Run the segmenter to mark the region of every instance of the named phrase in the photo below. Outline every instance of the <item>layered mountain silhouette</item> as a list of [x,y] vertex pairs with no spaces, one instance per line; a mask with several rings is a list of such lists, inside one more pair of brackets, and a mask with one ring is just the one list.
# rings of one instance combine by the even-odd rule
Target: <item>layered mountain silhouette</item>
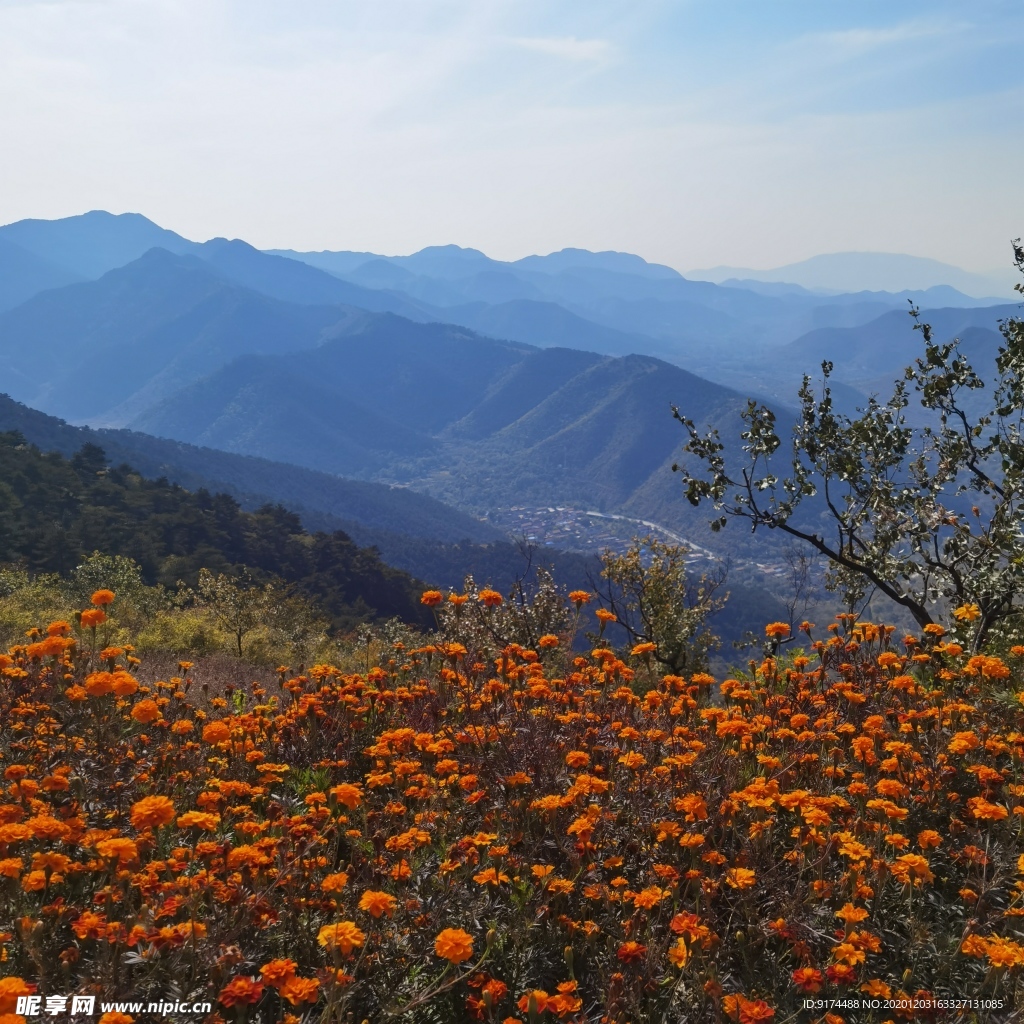
[[736,430],[744,397],[649,356],[610,357],[568,349],[541,349],[489,339],[451,326],[417,324],[392,315],[366,315],[315,348],[282,356],[246,356],[180,391],[131,422],[133,429],[239,453],[263,455],[329,472],[406,483],[459,506],[478,510],[527,502],[581,503],[593,508],[658,514],[680,523],[681,504],[670,466],[678,454],[682,433],[670,414],[673,403],[682,406],[690,418]]
[[835,292],[925,290],[940,286],[958,290],[972,297],[1008,296],[1015,281],[1013,275],[1004,271],[982,274],[971,273],[933,259],[892,253],[870,252],[841,252],[815,256],[803,261],[767,270],[722,266],[690,272],[688,276],[717,283],[732,282],[763,282],[795,284],[811,289]]
[[78,281],[80,277],[75,272],[51,262],[5,238],[0,233],[0,312],[13,308],[40,292]]
[[494,528],[443,503],[408,488],[348,479],[258,457],[239,455],[126,430],[96,429],[71,425],[0,394],[0,432],[15,430],[43,451],[56,451],[69,457],[88,443],[103,448],[112,464],[126,463],[150,479],[164,478],[191,491],[203,489],[231,494],[246,510],[279,503],[301,513],[309,529],[344,529],[365,539],[377,530],[383,534],[454,543],[465,541],[484,543],[502,539],[502,534]]
[[121,428],[323,473],[409,486],[475,513],[516,503],[572,503],[692,527],[670,468],[683,438],[670,407],[734,436],[747,395],[768,396],[785,412],[799,374],[833,360],[837,398],[852,410],[880,380],[910,363],[922,346],[905,313],[908,299],[922,304],[942,335],[970,330],[970,343],[988,352],[997,340],[996,320],[1016,307],[985,307],[947,287],[929,292],[818,294],[797,285],[775,282],[728,286],[694,280],[630,254],[569,249],[507,263],[458,246],[435,246],[401,258],[363,252],[262,252],[238,239],[194,243],[139,216],[93,213],[60,221],[24,221],[0,228],[0,281],[0,387],[20,402],[76,423]]

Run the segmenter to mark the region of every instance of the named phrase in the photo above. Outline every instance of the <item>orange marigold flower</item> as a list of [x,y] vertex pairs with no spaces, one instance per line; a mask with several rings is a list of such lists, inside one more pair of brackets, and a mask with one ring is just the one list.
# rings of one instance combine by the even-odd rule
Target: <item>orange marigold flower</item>
[[70,827],[63,821],[48,814],[40,814],[28,819],[25,824],[36,838],[51,840],[56,839],[66,839],[71,833]]
[[139,687],[138,681],[129,673],[123,670],[118,670],[112,673],[111,682],[111,689],[118,696],[122,697],[129,696],[138,691]]
[[131,713],[133,719],[141,724],[147,724],[162,718],[161,710],[155,700],[147,698],[136,703]]
[[998,821],[1006,819],[1009,813],[1005,806],[988,801],[981,797],[973,797],[966,802],[973,817],[980,820]]
[[887,999],[892,997],[892,991],[890,987],[879,979],[871,979],[860,986],[860,990],[873,997]]
[[821,990],[825,979],[819,970],[809,967],[804,967],[796,969],[792,973],[792,977],[794,984],[804,992],[812,994]]
[[441,604],[444,600],[443,594],[437,590],[427,590],[422,595],[420,599],[420,603],[428,607],[433,607]]
[[290,977],[279,988],[280,996],[294,1006],[302,1002],[315,1003],[319,995],[319,979],[313,978]]
[[636,656],[642,656],[654,652],[657,646],[655,643],[649,642],[643,642],[635,645],[631,650],[631,655]]
[[227,862],[229,868],[233,869],[246,867],[254,871],[267,866],[271,863],[271,859],[260,847],[253,845],[240,845],[231,850],[228,855]]
[[87,628],[96,627],[106,621],[106,615],[102,608],[86,609],[80,615],[80,621],[82,626]]
[[825,976],[829,981],[835,985],[852,985],[857,978],[857,969],[850,964],[834,964],[825,969]]
[[492,867],[483,870],[473,876],[474,881],[481,885],[490,884],[497,886],[504,882],[509,882],[510,878],[507,874]]
[[105,915],[86,910],[74,920],[71,925],[72,930],[79,939],[97,939],[105,934],[107,922]]
[[473,954],[473,938],[464,929],[446,928],[436,936],[434,946],[436,955],[456,965],[470,959]]
[[786,638],[791,632],[789,624],[782,622],[775,622],[765,625],[765,635],[771,638]]
[[339,892],[348,884],[348,875],[344,872],[338,872],[327,875],[321,883],[321,889],[325,892]]
[[173,802],[165,796],[151,796],[138,801],[133,804],[130,815],[132,824],[137,828],[160,827],[171,822],[175,816],[175,808]]
[[573,590],[568,594],[569,601],[578,607],[588,603],[592,600],[592,596],[589,592],[582,590]]
[[727,869],[725,877],[726,882],[730,887],[738,889],[744,889],[752,887],[756,881],[756,875],[754,871],[750,869],[739,867]]
[[965,955],[980,958],[987,955],[989,948],[989,942],[983,937],[979,935],[973,934],[963,940],[960,947],[960,952]]
[[586,752],[578,750],[573,750],[566,754],[565,759],[566,764],[572,768],[581,768],[590,764],[590,757]]
[[115,599],[115,593],[108,589],[100,589],[94,592],[90,600],[94,606],[110,605]]
[[298,965],[295,960],[281,958],[270,961],[261,968],[261,975],[265,983],[276,988],[295,975]]
[[176,823],[179,828],[197,828],[202,831],[215,832],[221,824],[221,816],[215,813],[196,811],[190,811],[178,817]]
[[100,841],[96,845],[97,854],[104,857],[116,858],[120,864],[129,864],[138,860],[138,846],[134,840],[124,837],[116,837]]
[[350,921],[343,921],[321,927],[318,934],[317,940],[320,945],[331,950],[338,950],[344,955],[349,955],[354,948],[363,946],[366,937],[365,933]]
[[397,905],[397,900],[394,896],[382,891],[367,890],[362,894],[358,905],[359,909],[371,914],[375,918],[379,918],[384,914],[390,917]]
[[242,1005],[250,1005],[258,1002],[263,992],[264,984],[248,977],[242,976],[236,976],[222,989],[218,997],[218,1002],[229,1008]]
[[647,910],[651,909],[668,896],[670,895],[669,891],[657,886],[649,886],[642,890],[633,897],[634,906],[638,909],[643,909]]
[[865,920],[869,916],[869,912],[864,908],[855,907],[852,903],[847,902],[842,909],[836,912],[835,916],[851,924]]
[[229,726],[222,720],[216,720],[206,725],[202,732],[202,737],[205,742],[212,744],[217,744],[229,740],[231,734]]
[[498,592],[489,588],[485,588],[478,593],[478,601],[486,607],[495,607],[500,606],[503,602],[503,596]]
[[21,874],[24,868],[24,863],[21,857],[0,858],[0,877],[14,878],[18,878]]
[[631,751],[620,756],[617,760],[627,768],[632,770],[636,770],[647,764],[647,759],[641,754],[635,751]]
[[354,809],[362,802],[363,796],[362,790],[359,784],[343,783],[333,787],[329,791],[330,796],[350,810]]
[[642,959],[646,956],[648,949],[645,945],[632,940],[623,943],[619,946],[616,952],[617,958],[624,963],[630,964],[638,961]]
[[[548,1008],[551,998],[545,990],[536,989],[529,992],[520,997],[516,1004],[519,1010],[524,1013],[534,1013],[532,1014],[544,1013]],[[517,1020],[514,1018],[509,1018],[504,1024],[508,1024],[508,1020]],[[517,1021],[516,1024],[522,1024]]]
[[669,960],[675,967],[680,968],[684,967],[688,961],[689,957],[689,951],[684,938],[680,936],[673,945],[669,949],[667,954]]
[[89,674],[86,678],[84,683],[87,693],[93,697],[100,697],[112,692],[113,674],[107,671],[100,671]]
[[918,845],[923,849],[935,848],[942,844],[942,838],[940,834],[933,830],[922,830],[917,836]]
[[602,624],[609,622],[617,621],[617,616],[612,612],[603,608],[596,609],[594,614]]
[[0,1013],[15,1013],[18,997],[32,995],[37,991],[37,986],[29,983],[17,976],[8,976],[0,980]]
[[891,866],[892,874],[903,884],[910,884],[917,885],[921,882],[934,882],[934,876],[930,869],[929,862],[922,856],[915,854],[907,854],[898,858]]
[[[762,1024],[773,1019],[775,1015],[774,1009],[764,1000],[749,1000],[737,996],[738,1002],[738,1018],[739,1024]],[[725,1004],[723,999],[723,1009]]]
[[[47,884],[46,872],[43,870],[32,870],[22,878],[22,887],[25,892],[36,892],[41,891],[46,888]],[[51,885],[63,880],[62,876],[52,876],[50,880]]]
[[988,944],[987,956],[991,965],[997,968],[1012,968],[1024,966],[1024,947],[1011,940],[994,936],[990,936]]
[[124,1013],[116,1011],[109,1011],[102,1014],[98,1020],[98,1024],[134,1024],[134,1017]]
[[981,615],[981,611],[978,605],[973,603],[959,606],[953,612],[954,618],[963,622],[969,622],[977,620]]
[[558,637],[553,634],[545,634],[538,639],[538,646],[544,649],[550,649],[557,648],[560,642]]

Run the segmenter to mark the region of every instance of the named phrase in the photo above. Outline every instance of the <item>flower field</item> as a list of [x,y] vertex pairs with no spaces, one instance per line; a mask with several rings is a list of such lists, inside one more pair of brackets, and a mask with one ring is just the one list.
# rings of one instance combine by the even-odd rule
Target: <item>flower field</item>
[[[0,1024],[15,1024],[18,995],[87,993],[107,998],[210,1000],[223,1020],[582,1022],[762,1021],[1009,1020],[1024,1009],[1024,705],[1024,650],[971,654],[969,609],[946,635],[937,625],[914,637],[845,616],[824,629],[805,623],[787,658],[765,657],[740,679],[662,675],[651,643],[616,652],[596,637],[584,654],[574,642],[582,591],[547,613],[554,627],[531,646],[503,641],[503,598],[486,589],[471,595],[424,594],[440,628],[419,646],[397,643],[359,671],[323,665],[279,672],[277,687],[218,690],[193,680],[186,662],[176,677],[142,686],[130,647],[104,645],[117,600],[105,590],[74,623],[54,622],[0,657]],[[971,1007],[945,1008],[948,996],[980,1001]],[[804,1009],[806,999],[840,1000],[829,1008]],[[768,636],[788,640],[789,626],[773,623]]]

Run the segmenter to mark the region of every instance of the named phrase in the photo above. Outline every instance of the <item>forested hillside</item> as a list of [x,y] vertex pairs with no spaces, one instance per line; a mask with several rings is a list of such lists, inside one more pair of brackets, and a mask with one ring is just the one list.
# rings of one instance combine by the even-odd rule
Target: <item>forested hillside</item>
[[383,563],[375,552],[357,547],[344,532],[305,533],[299,517],[280,506],[266,506],[255,512],[244,512],[232,497],[203,490],[193,493],[163,481],[148,481],[128,466],[108,467],[103,450],[91,444],[69,459],[55,453],[42,453],[16,433],[0,433],[0,563],[18,563],[33,572],[68,573],[94,551],[127,556],[139,564],[146,582],[174,588],[179,579],[192,584],[202,568],[228,575],[252,574],[257,578],[275,577],[294,585],[297,591],[317,601],[339,627],[366,619],[399,616],[410,622],[423,621],[418,584],[408,575]]

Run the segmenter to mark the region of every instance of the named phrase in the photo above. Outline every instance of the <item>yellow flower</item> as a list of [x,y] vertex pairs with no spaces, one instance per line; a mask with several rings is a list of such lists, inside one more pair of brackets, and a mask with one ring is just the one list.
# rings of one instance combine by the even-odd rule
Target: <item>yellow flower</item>
[[674,944],[668,951],[668,958],[675,967],[681,968],[685,966],[689,958],[689,950],[683,937],[679,937]]
[[959,606],[953,612],[954,618],[963,622],[968,622],[977,620],[981,615],[981,611],[978,605],[973,603]]

